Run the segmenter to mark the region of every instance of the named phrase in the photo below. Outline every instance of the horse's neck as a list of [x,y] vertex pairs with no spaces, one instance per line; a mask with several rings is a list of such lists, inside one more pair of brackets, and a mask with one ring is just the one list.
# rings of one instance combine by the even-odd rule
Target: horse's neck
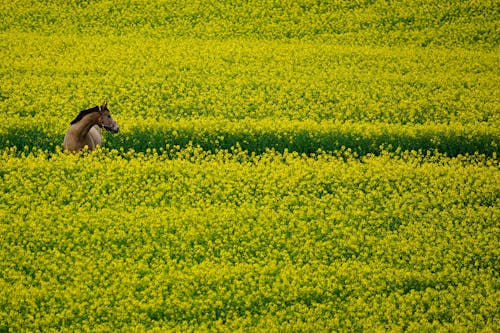
[[75,136],[76,136],[80,139],[84,139],[87,135],[90,129],[94,126],[98,124],[99,113],[95,112],[87,115],[79,121],[71,126],[71,130]]

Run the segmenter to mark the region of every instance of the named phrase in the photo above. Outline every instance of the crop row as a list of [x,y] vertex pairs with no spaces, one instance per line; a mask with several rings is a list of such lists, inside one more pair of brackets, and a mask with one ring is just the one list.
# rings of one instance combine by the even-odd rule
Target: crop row
[[80,1],[76,2],[56,1],[47,2],[35,1],[11,1],[0,4],[1,18],[0,31],[35,31],[42,34],[123,35],[163,37],[193,37],[203,39],[257,38],[262,39],[322,39],[343,44],[368,45],[400,45],[469,47],[473,46],[491,48],[498,46],[498,37],[496,33],[497,7],[495,1],[486,0],[444,3],[438,0],[389,2],[383,1],[318,1],[304,0],[291,2],[282,0],[246,1],[198,0],[187,3],[167,1],[144,2],[140,1]]
[[12,149],[2,150],[0,201],[0,330],[138,330],[159,328],[213,330],[259,329],[294,330],[423,330],[498,329],[498,258],[499,174],[498,161],[490,159],[450,158],[407,153],[396,159],[387,154],[356,159],[346,153],[343,158],[321,153],[312,158],[289,152],[253,155],[240,151],[210,153],[190,146],[171,158],[153,153],[125,157],[114,151],[95,151],[82,156],[40,152],[19,157]]
[[233,40],[213,41],[165,39],[154,40],[143,37],[113,37],[41,36],[30,34],[10,34],[0,40],[2,52],[0,99],[0,112],[14,122],[20,117],[34,117],[36,121],[50,121],[57,127],[67,123],[80,111],[108,99],[112,113],[121,114],[123,119],[138,116],[146,118],[217,117],[232,119],[279,117],[288,119],[381,122],[407,124],[424,124],[428,122],[474,124],[480,122],[499,123],[498,90],[498,58],[494,52],[480,52],[457,49],[380,48],[352,47],[316,41],[293,41],[289,42]]
[[[137,122],[129,128],[122,125],[120,133],[114,136],[103,131],[105,148],[126,151],[146,152],[153,150],[161,151],[173,147],[183,148],[189,145],[198,146],[208,151],[215,151],[239,147],[247,151],[259,154],[271,149],[282,151],[286,150],[309,154],[320,150],[330,152],[349,149],[359,155],[378,154],[385,150],[408,150],[438,152],[453,156],[478,153],[496,157],[499,150],[499,131],[484,124],[472,126],[457,124],[442,125],[438,124],[414,125],[351,123],[300,121],[271,119],[245,119],[236,122],[218,118],[182,118],[177,120],[171,119],[164,119],[160,121],[144,119]],[[48,123],[46,128],[43,123],[33,124],[25,120],[0,130],[0,148],[16,147],[19,152],[39,149],[53,152],[61,148],[65,130],[54,131]]]

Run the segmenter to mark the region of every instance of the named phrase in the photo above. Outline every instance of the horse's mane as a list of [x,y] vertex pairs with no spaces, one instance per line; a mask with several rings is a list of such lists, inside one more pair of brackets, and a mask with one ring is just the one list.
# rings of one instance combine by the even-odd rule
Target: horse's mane
[[72,125],[76,123],[82,119],[85,116],[90,113],[96,112],[99,111],[99,106],[95,106],[95,107],[85,110],[81,111],[77,116],[70,124]]

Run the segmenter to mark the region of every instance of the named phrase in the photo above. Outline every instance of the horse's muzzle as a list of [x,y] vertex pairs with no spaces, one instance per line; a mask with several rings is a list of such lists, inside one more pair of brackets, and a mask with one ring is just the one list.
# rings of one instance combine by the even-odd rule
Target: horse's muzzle
[[119,132],[119,128],[118,125],[111,126],[107,126],[105,125],[102,127],[108,131],[113,132],[111,133],[115,134]]

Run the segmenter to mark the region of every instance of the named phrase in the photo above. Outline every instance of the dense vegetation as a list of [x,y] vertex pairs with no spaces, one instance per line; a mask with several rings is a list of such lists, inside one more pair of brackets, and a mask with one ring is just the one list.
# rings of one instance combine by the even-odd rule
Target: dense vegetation
[[388,155],[358,159],[346,153],[338,157],[322,153],[313,158],[292,153],[267,153],[252,156],[237,150],[212,154],[192,147],[177,152],[174,158],[152,153],[120,157],[119,152],[99,151],[84,156],[59,154],[16,157],[5,151],[0,166],[3,171],[2,220],[1,322],[9,329],[150,329],[156,327],[235,330],[243,328],[309,330],[452,329],[474,327],[483,329],[495,327],[498,293],[498,163],[490,160],[428,157],[407,153],[398,158]]
[[[0,116],[0,332],[17,331],[211,330],[316,331],[498,331],[500,178],[498,151],[500,133],[498,31],[498,6],[495,1],[272,1],[119,1],[5,1],[0,4]],[[105,133],[104,149],[73,155],[60,151],[66,129],[78,112],[106,100],[122,131],[114,136]]]

